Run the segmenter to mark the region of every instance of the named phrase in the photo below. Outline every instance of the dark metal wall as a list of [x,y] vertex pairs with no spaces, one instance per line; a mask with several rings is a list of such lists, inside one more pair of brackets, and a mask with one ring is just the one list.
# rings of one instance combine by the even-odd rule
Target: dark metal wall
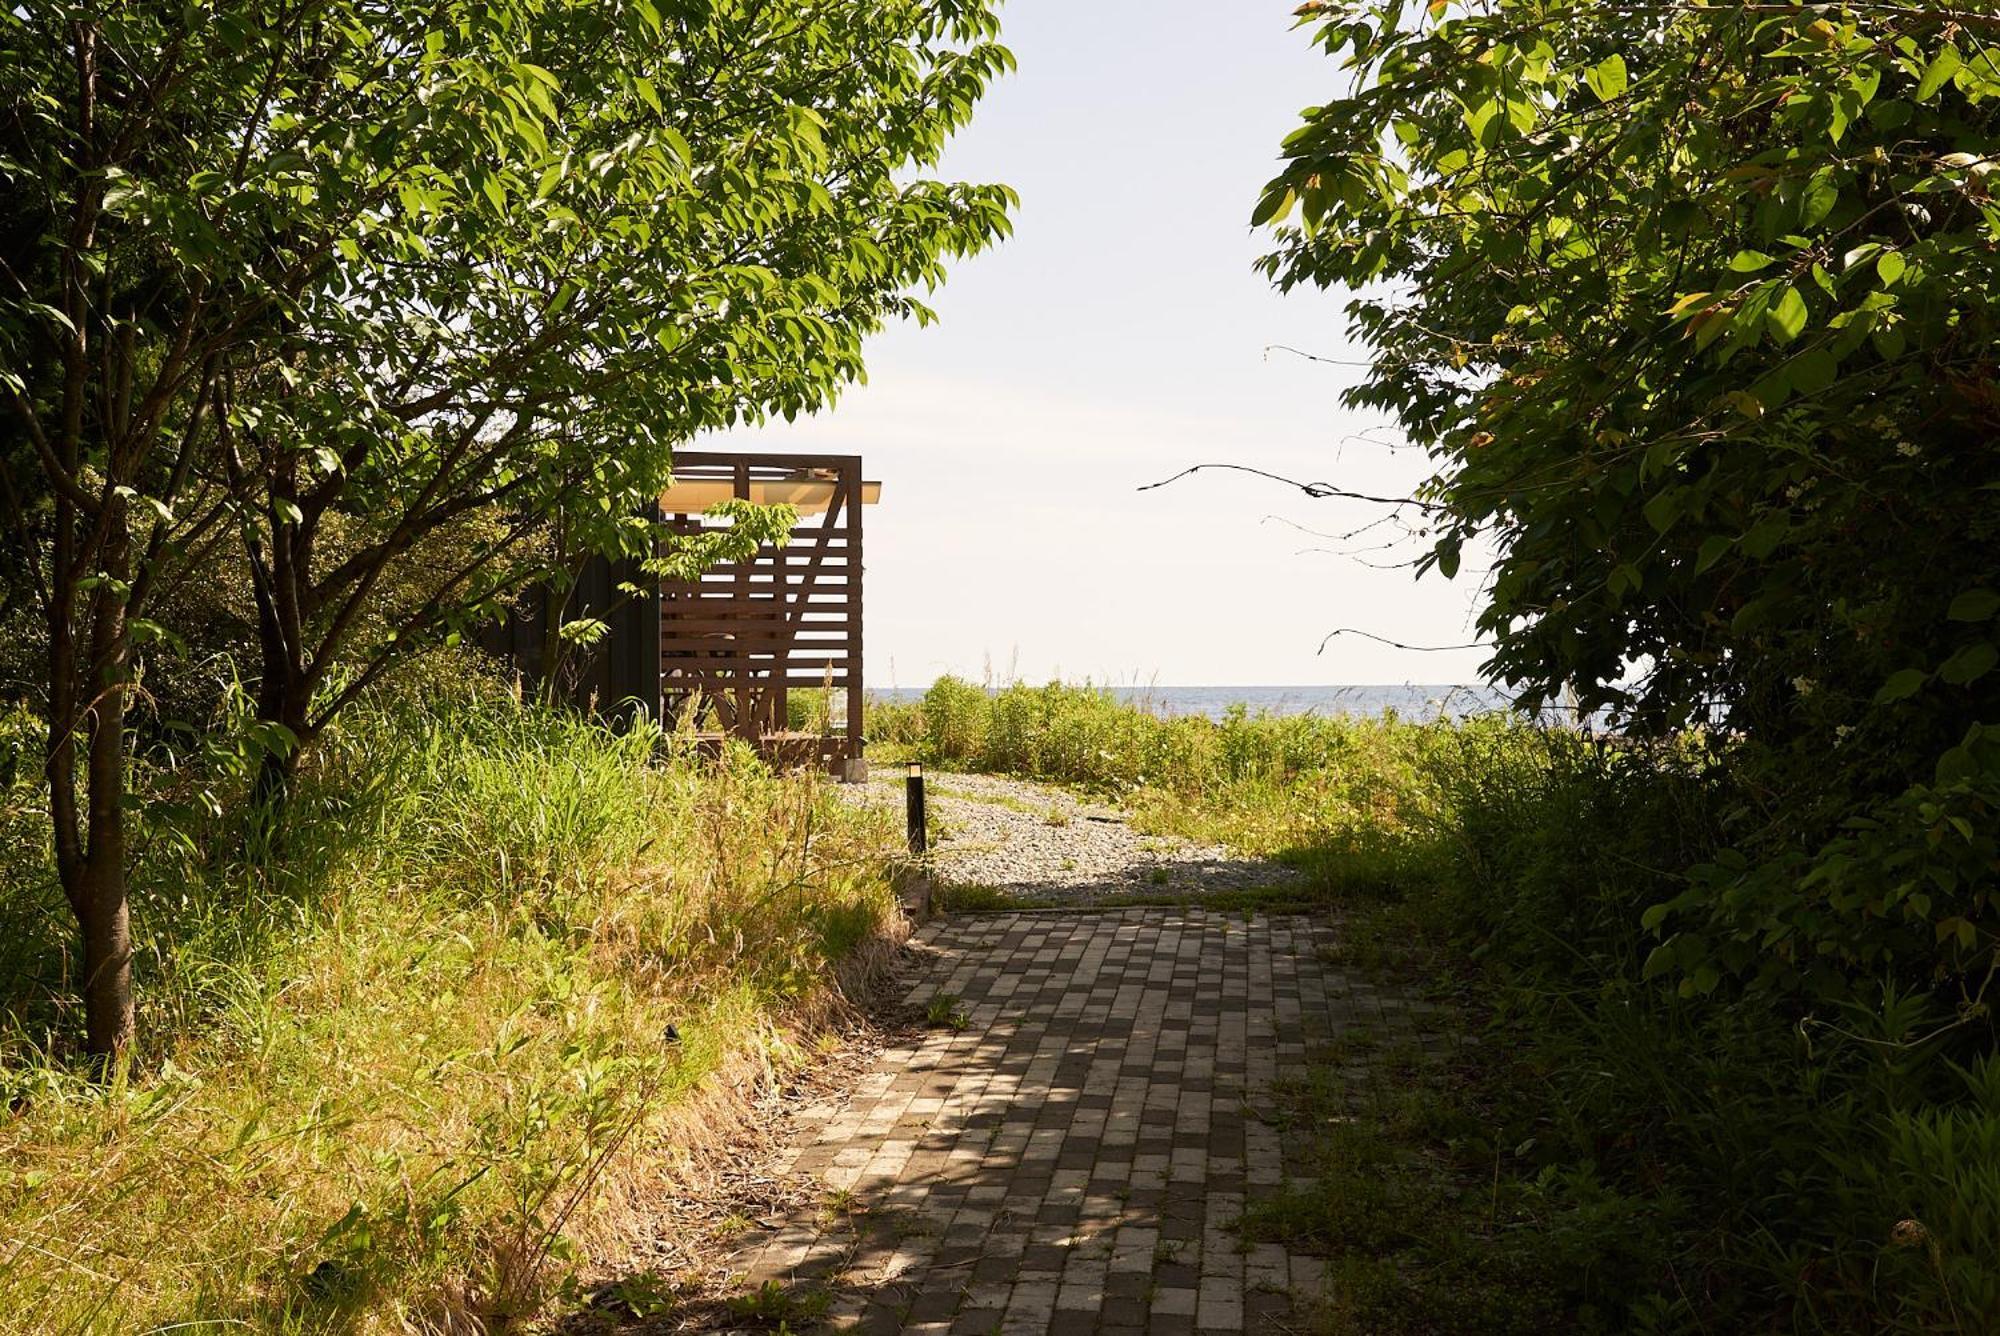
[[[563,610],[563,622],[594,617],[606,621],[610,629],[594,646],[567,645],[558,687],[560,698],[623,727],[639,713],[660,719],[660,604],[656,580],[639,573],[637,560],[592,558],[571,590]],[[483,630],[480,643],[487,652],[510,661],[529,689],[539,691],[545,674],[544,641],[550,590],[544,585],[524,590],[511,614]],[[619,589],[620,584],[636,585],[643,591],[636,595]]]

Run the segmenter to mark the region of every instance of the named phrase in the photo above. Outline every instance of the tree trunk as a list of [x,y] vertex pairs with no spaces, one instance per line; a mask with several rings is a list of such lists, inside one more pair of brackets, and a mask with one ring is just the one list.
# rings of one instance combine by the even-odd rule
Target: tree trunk
[[[92,1055],[109,1058],[126,1048],[135,1035],[135,1013],[131,963],[132,955],[128,897],[123,852],[122,810],[110,813],[109,824],[116,828],[99,848],[99,834],[94,828],[89,842],[92,847],[81,887],[86,1047]],[[93,794],[93,818],[97,805]]]
[[84,938],[84,1043],[93,1055],[111,1059],[132,1042],[132,912],[126,889],[126,754],[124,720],[132,670],[132,642],[125,615],[130,541],[121,507],[114,514],[104,546],[104,569],[110,578],[90,594],[90,699],[79,721],[89,744],[83,769],[88,787],[82,851],[65,886]]
[[258,633],[261,673],[256,694],[256,718],[262,723],[279,725],[291,735],[291,746],[275,746],[267,741],[249,792],[253,816],[252,830],[269,839],[280,827],[307,736],[314,679],[302,669],[281,617],[277,598],[268,588],[269,581],[260,581],[257,588]]

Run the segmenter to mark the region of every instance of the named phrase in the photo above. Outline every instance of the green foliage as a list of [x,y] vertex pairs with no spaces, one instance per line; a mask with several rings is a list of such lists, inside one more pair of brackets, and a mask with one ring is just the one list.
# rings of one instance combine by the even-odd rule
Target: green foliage
[[967,765],[1040,764],[1042,777],[1119,791],[1144,824],[1289,859],[1307,874],[1304,886],[1203,901],[1278,912],[1338,908],[1341,963],[1454,1001],[1463,1038],[1446,1058],[1410,1063],[1330,1051],[1289,1076],[1273,1114],[1289,1134],[1309,1139],[1317,1178],[1248,1212],[1249,1232],[1332,1254],[1328,1331],[1817,1329],[1860,1332],[1976,1329],[2000,1288],[1992,1244],[2000,1210],[1987,1143],[2000,1134],[1990,1020],[1978,998],[1850,981],[1840,1001],[1803,1012],[1783,990],[1724,990],[1692,960],[1684,974],[1661,968],[1652,909],[1696,887],[1728,849],[1727,817],[1745,801],[1729,746],[1696,733],[1657,743],[1539,728],[1505,717],[1442,721],[1253,718],[1163,719],[1084,687],[1012,688],[995,696],[949,681],[919,705],[873,717],[907,737],[981,738],[969,754],[931,750],[926,759]]
[[[279,808],[293,767],[338,713],[411,651],[459,639],[533,580],[569,577],[588,553],[651,559],[662,535],[639,511],[670,477],[672,449],[701,431],[821,409],[862,373],[862,340],[894,318],[930,319],[914,292],[1005,232],[1011,191],[928,178],[991,79],[1012,63],[983,0],[663,5],[651,0],[447,0],[433,5],[118,2],[88,10],[33,0],[0,13],[0,464],[5,530],[0,609],[32,602],[49,632],[31,701],[49,722],[50,811],[60,881],[83,930],[91,1044],[108,1054],[130,1041],[123,812],[125,716],[147,665],[166,676],[187,639],[165,616],[189,586],[235,593],[232,648],[257,647],[256,711],[273,732],[261,792]],[[668,550],[666,570],[717,558],[775,527],[738,508],[732,528]],[[560,599],[551,599],[547,667],[563,646]],[[585,615],[566,638],[586,644],[601,628]]]
[[1666,1232],[1655,1202],[1607,1189],[1584,1171],[1521,1172],[1528,1146],[1499,1145],[1500,1130],[1452,1100],[1451,1074],[1395,1053],[1348,1055],[1342,1065],[1317,1065],[1280,1082],[1269,1119],[1302,1142],[1306,1179],[1248,1205],[1240,1225],[1245,1236],[1331,1257],[1315,1329],[1329,1333],[1628,1331],[1648,1329],[1653,1306],[1642,1301]]
[[[247,778],[209,775],[202,755],[140,768],[143,799],[210,789],[219,801],[147,827],[133,878],[143,1027],[112,1082],[95,1084],[73,1064],[58,943],[65,934],[43,838],[0,844],[0,1016],[0,1236],[37,1243],[0,1264],[0,1332],[128,1331],[181,1322],[284,1331],[363,1329],[421,1313],[438,1326],[525,1319],[570,1269],[617,1245],[623,1196],[660,1178],[688,1150],[690,1094],[805,1058],[783,1037],[892,919],[888,866],[899,845],[891,824],[843,805],[819,776],[776,776],[742,750],[699,765],[654,732],[615,736],[574,717],[522,705],[442,655],[346,714],[302,775],[282,848],[245,841]],[[0,725],[0,778],[42,745],[32,721],[9,715]],[[0,793],[0,829],[37,819],[33,775]]]
[[934,1028],[946,1028],[956,1031],[962,1031],[970,1024],[969,1015],[957,994],[941,992],[932,996],[925,1006],[925,1020],[927,1025]]
[[[558,516],[565,549],[643,553],[654,535],[634,511],[667,480],[672,446],[707,428],[818,409],[861,372],[861,339],[895,317],[931,315],[908,291],[1005,230],[1009,191],[922,178],[1008,56],[984,5],[833,5],[804,14],[754,3],[673,8],[513,1],[423,7],[117,6],[74,25],[64,6],[19,5],[0,18],[10,54],[0,96],[11,111],[3,162],[21,204],[0,319],[10,420],[49,448],[10,432],[9,454],[87,513],[117,504],[145,545],[137,594],[215,559],[202,537],[240,527],[266,622],[310,692],[341,657],[370,656],[459,625],[544,568],[549,555],[521,539]],[[105,407],[74,427],[63,418],[73,377],[103,372]],[[413,568],[404,604],[389,609],[376,577],[385,564]],[[32,532],[50,520],[32,507],[9,518]]]
[[2000,690],[1990,570],[2000,566],[2000,476],[1992,450],[2000,211],[1987,187],[2000,115],[2000,29],[1991,15],[1915,3],[1649,6],[1548,0],[1479,0],[1468,4],[1314,3],[1302,12],[1353,84],[1286,139],[1287,165],[1258,205],[1258,222],[1286,223],[1266,268],[1283,285],[1345,286],[1374,367],[1348,401],[1389,411],[1438,465],[1421,495],[1433,523],[1430,563],[1448,575],[1475,534],[1500,548],[1478,625],[1496,646],[1489,670],[1545,698],[1572,684],[1585,706],[1614,706],[1637,734],[1721,724],[1734,806],[1718,810],[1714,855],[1648,909],[1653,972],[1703,996],[1748,986],[1803,1011],[1893,991],[1957,996],[1962,1061],[1983,1050],[1983,982],[2000,941],[1993,825],[2000,803]]
[[1386,884],[1406,852],[1398,834],[1436,802],[1434,782],[1419,769],[1420,760],[1439,746],[1464,735],[1499,749],[1531,731],[1516,719],[1496,715],[1455,725],[1440,720],[1255,714],[1236,706],[1219,721],[1202,716],[1168,716],[1121,702],[1109,692],[1084,685],[1011,686],[994,692],[945,676],[914,706],[870,705],[870,736],[903,739],[927,762],[1011,773],[1118,794],[1144,830],[1216,840],[1336,875],[1350,888]]
[[1429,819],[1408,827],[1394,898],[1363,907],[1372,939],[1395,941],[1429,973],[1449,963],[1461,1001],[1483,1030],[1461,1066],[1429,1084],[1465,1125],[1410,1134],[1456,1174],[1491,1177],[1502,1200],[1525,1212],[1510,1233],[1461,1235],[1467,1260],[1488,1277],[1545,1243],[1571,1258],[1570,1278],[1610,1269],[1620,1284],[1571,1296],[1600,1328],[1728,1329],[1771,1322],[1838,1330],[1934,1330],[1971,1311],[2000,1276],[1984,1246],[2000,1203],[1947,1147],[1975,1141],[1991,1118],[1945,1059],[1950,1012],[1928,997],[1860,993],[1830,1016],[1798,1017],[1771,995],[1727,997],[1647,979],[1658,944],[1641,917],[1714,853],[1718,812],[1732,805],[1723,774],[1698,751],[1598,744],[1554,732],[1497,749],[1470,737],[1425,758],[1438,800]]

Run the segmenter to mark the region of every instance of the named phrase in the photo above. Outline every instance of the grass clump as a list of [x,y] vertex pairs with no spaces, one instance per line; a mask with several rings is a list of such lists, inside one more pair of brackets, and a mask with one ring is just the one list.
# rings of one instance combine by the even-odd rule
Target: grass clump
[[[60,1047],[61,931],[40,857],[15,845],[5,868],[8,998],[0,1075],[0,1332],[130,1331],[180,1324],[300,1332],[508,1323],[536,1312],[565,1272],[616,1256],[652,1194],[728,1107],[719,1090],[799,1057],[787,1033],[830,997],[824,981],[893,924],[887,823],[841,806],[817,776],[774,776],[744,751],[711,766],[661,757],[667,739],[644,730],[622,737],[469,685],[379,700],[349,715],[306,770],[275,846],[261,846],[236,808],[155,810],[134,880],[145,1044],[108,1083],[85,1080]],[[169,805],[200,776],[162,766],[149,777],[148,802]],[[0,820],[15,821],[30,790],[15,786]]]
[[[1688,912],[1662,920],[1662,907],[1714,901],[1742,816],[1759,798],[1731,743],[1695,735],[1650,744],[1543,728],[1506,716],[1450,721],[1157,717],[1085,687],[1009,688],[996,694],[946,680],[896,721],[933,762],[1009,772],[1120,795],[1143,828],[1227,843],[1301,868],[1297,884],[1200,900],[1250,910],[1338,909],[1344,966],[1431,988],[1453,1000],[1471,1041],[1452,1065],[1410,1067],[1398,1079],[1422,1110],[1349,1110],[1296,1125],[1318,1163],[1319,1185],[1252,1209],[1247,1229],[1331,1255],[1336,1302],[1322,1314],[1328,1331],[1795,1329],[1904,1332],[1988,1330],[2000,1321],[2000,1065],[1983,976],[1868,974],[1823,951],[1761,985],[1756,961],[1788,962],[1791,938],[1727,945],[1749,964],[1732,968]],[[1803,879],[1789,893],[1833,916],[1865,914],[1838,881]],[[1352,1073],[1333,1065],[1300,1078],[1350,1086]],[[1952,824],[1940,808],[1934,841],[1951,848]],[[1105,903],[1159,903],[1142,892]]]
[[941,913],[968,913],[1021,910],[1054,907],[1057,903],[1053,898],[1019,894],[995,887],[973,883],[939,883],[934,888],[934,907]]
[[[1142,832],[1217,841],[1257,854],[1326,863],[1329,843],[1337,840],[1344,852],[1338,870],[1343,877],[1389,878],[1402,845],[1394,835],[1434,806],[1434,791],[1422,764],[1429,752],[1467,728],[1503,738],[1525,726],[1499,716],[1461,724],[1382,717],[1280,716],[1234,707],[1220,721],[1201,716],[1165,716],[1121,702],[1109,692],[1084,685],[1009,686],[996,692],[947,676],[932,686],[919,703],[871,705],[870,735],[892,738],[932,764],[1018,775],[1116,796],[1132,810],[1134,826]],[[1380,866],[1365,868],[1363,855],[1372,850]]]
[[963,1031],[970,1023],[969,1013],[956,993],[939,993],[932,996],[927,1003],[925,1012],[926,1024],[933,1028],[946,1028],[956,1031]]

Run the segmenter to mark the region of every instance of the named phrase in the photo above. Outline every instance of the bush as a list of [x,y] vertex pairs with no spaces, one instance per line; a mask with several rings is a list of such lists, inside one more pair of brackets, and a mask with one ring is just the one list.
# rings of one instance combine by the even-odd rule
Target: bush
[[[1922,995],[1877,990],[1828,1013],[1800,1007],[1769,991],[1708,991],[1660,976],[1648,911],[1685,888],[1726,837],[1720,815],[1739,801],[1726,757],[1699,737],[1656,748],[1547,732],[1474,727],[1443,732],[1416,760],[1430,803],[1400,834],[1394,905],[1373,912],[1396,929],[1437,944],[1431,968],[1454,961],[1457,992],[1483,1031],[1470,1086],[1462,1091],[1485,1131],[1456,1145],[1463,1170],[1482,1179],[1506,1166],[1499,1188],[1531,1196],[1549,1181],[1582,1180],[1619,1208],[1600,1212],[1587,1232],[1603,1258],[1577,1275],[1617,1264],[1632,1279],[1625,1293],[1574,1290],[1569,1302],[1592,1305],[1602,1330],[1650,1324],[1735,1329],[1773,1324],[1865,1331],[1958,1328],[2000,1294],[2000,1181],[1980,1152],[2000,1125],[1983,1054],[1991,1035]],[[1546,1195],[1520,1221],[1531,1237],[1576,1239],[1583,1203]]]
[[[1816,947],[1834,989],[1740,988],[1677,963],[1653,925],[1727,858],[1731,814],[1754,800],[1736,766],[1738,742],[1693,734],[1654,744],[1538,727],[1508,715],[1457,721],[1253,716],[1238,708],[1221,720],[1159,717],[1085,686],[1013,687],[993,694],[947,679],[920,706],[926,759],[1119,792],[1142,825],[1291,860],[1344,916],[1346,942],[1453,993],[1474,1033],[1465,1061],[1443,1072],[1413,1067],[1400,1088],[1434,1103],[1421,1125],[1387,1115],[1391,1146],[1341,1120],[1307,1117],[1302,1127],[1325,1129],[1320,1186],[1252,1212],[1251,1229],[1334,1250],[1350,1326],[1364,1330],[1741,1329],[1788,1326],[1844,1331],[1979,1329],[2000,1309],[2000,1073],[1984,991],[1946,976],[1926,986],[1857,967],[1884,957]],[[1907,815],[1930,824],[1928,883],[1902,892],[1944,901],[1945,874],[1978,857],[1991,832],[1964,807],[1983,770],[1943,776],[1930,808]],[[1742,896],[1735,910],[1760,933],[1783,926],[1764,902]],[[1884,820],[1848,837],[1907,845],[1908,831]],[[1908,913],[1879,919],[1878,943],[1913,931]],[[1789,883],[1788,914],[1809,910],[1811,885]],[[1880,862],[1857,847],[1853,877]]]

